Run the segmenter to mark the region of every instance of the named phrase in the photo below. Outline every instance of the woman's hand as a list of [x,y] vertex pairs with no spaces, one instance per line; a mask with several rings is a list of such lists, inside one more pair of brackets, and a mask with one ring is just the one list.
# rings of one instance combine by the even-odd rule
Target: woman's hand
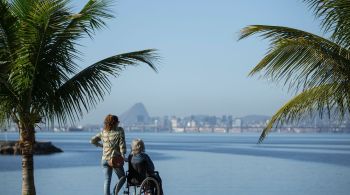
[[95,144],[97,148],[98,147],[103,147],[103,144],[102,144],[98,142],[98,143]]
[[104,145],[99,142],[93,141],[91,141],[89,142],[97,147],[104,147],[102,146]]

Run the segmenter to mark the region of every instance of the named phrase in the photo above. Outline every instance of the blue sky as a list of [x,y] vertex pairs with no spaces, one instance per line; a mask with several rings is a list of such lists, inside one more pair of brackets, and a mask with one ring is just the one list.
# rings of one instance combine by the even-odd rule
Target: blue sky
[[161,59],[158,66],[160,72],[156,73],[144,65],[136,67],[130,67],[117,78],[112,78],[112,90],[98,106],[85,115],[79,123],[84,124],[90,124],[101,123],[106,114],[111,113],[119,115],[138,102],[143,102],[152,116],[174,115],[183,116],[194,114],[222,115],[227,114],[237,117],[252,114],[271,115],[294,94],[281,84],[269,82],[256,76],[251,78],[247,76],[249,72],[259,61],[267,51],[269,46],[267,42],[256,36],[241,41],[237,41],[240,29],[248,25],[255,24],[278,25],[302,29],[313,33],[320,34],[319,21],[315,19],[308,7],[302,0],[178,0],[174,1],[166,0],[118,0],[112,8],[117,18],[107,21],[108,28],[97,32],[93,40],[87,39],[82,40],[83,61],[80,66],[85,67],[96,61],[115,54],[151,48],[157,49]]

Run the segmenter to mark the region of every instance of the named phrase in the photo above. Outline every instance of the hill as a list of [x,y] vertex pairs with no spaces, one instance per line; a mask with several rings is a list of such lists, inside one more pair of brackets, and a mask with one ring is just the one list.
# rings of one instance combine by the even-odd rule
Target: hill
[[121,123],[124,125],[139,124],[146,123],[150,122],[150,117],[146,108],[143,103],[136,103],[136,104],[122,114],[120,116]]

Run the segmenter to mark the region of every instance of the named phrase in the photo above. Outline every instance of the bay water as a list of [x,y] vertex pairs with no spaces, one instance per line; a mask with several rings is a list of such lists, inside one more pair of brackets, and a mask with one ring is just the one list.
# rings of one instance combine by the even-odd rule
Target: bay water
[[[131,140],[138,137],[145,141],[146,151],[152,159],[162,178],[165,195],[214,195],[218,194],[259,195],[350,195],[350,134],[270,134],[263,144],[256,144],[260,134],[253,134],[177,133],[132,133],[126,132],[126,139],[129,153]],[[98,132],[47,133],[39,132],[36,135],[38,141],[50,141],[56,146],[64,150],[64,152],[50,155],[39,155],[34,157],[36,191],[38,195],[98,195],[103,194],[103,183],[104,177],[100,163],[102,149],[89,144],[90,138]],[[0,155],[0,195],[21,195],[21,156]],[[0,134],[0,140],[14,140],[18,138],[18,133],[4,133]],[[116,184],[116,177],[114,173],[112,183]],[[127,164],[124,168],[127,170]]]

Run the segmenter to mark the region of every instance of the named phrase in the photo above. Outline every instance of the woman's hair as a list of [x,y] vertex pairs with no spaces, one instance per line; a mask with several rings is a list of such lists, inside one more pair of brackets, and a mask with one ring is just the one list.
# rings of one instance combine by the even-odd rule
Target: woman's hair
[[118,117],[114,115],[109,114],[109,115],[106,116],[104,122],[104,129],[109,131],[114,128],[119,121]]
[[133,154],[138,154],[142,152],[145,152],[145,147],[144,143],[142,139],[134,139],[131,144],[132,155]]

